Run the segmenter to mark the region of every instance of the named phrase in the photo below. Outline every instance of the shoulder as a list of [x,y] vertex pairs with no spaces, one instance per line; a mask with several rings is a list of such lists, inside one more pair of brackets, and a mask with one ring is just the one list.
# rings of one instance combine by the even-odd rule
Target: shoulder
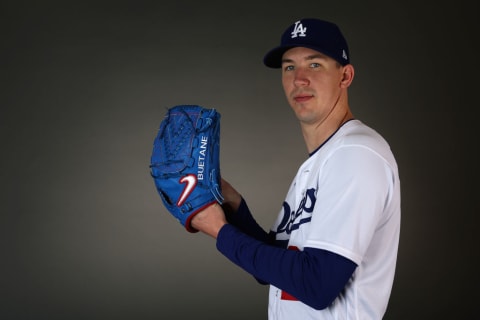
[[344,171],[346,166],[353,168],[367,165],[372,166],[385,165],[394,171],[398,170],[396,161],[388,143],[377,131],[358,120],[350,120],[341,127],[320,147],[313,153],[310,156],[305,163],[306,166],[321,168],[328,163],[331,167],[333,161],[334,167]]
[[381,134],[371,127],[367,125],[359,120],[354,119],[345,123],[336,133],[332,139],[333,141],[337,141],[337,143],[350,144],[359,144],[369,146],[376,146],[383,147],[388,146],[388,144]]
[[351,120],[343,125],[335,134],[331,139],[329,147],[331,151],[343,148],[360,149],[366,150],[369,152],[374,153],[388,162],[394,164],[395,160],[389,144],[381,134],[371,127],[359,120]]

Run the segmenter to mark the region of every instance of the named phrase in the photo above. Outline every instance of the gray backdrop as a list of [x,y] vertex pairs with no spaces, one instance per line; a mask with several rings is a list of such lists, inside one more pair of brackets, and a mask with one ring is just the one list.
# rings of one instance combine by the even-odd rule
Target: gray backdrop
[[356,74],[349,96],[355,116],[376,129],[389,141],[399,164],[402,186],[402,229],[397,272],[386,319],[470,318],[478,297],[467,292],[478,283],[473,257],[478,255],[477,221],[478,173],[474,152],[478,153],[478,136],[473,127],[478,86],[478,53],[474,51],[479,23],[472,7],[458,1],[452,5],[424,2],[369,3],[362,1],[289,1],[241,2],[175,1],[63,2],[35,1],[0,4],[1,31],[0,190],[0,319],[193,319],[266,319],[267,290],[216,251],[214,240],[202,234],[189,234],[166,212],[156,192],[148,168],[153,139],[166,107],[187,103],[217,108],[222,114],[221,162],[223,175],[243,193],[259,223],[267,229],[276,216],[291,179],[307,154],[297,123],[284,98],[278,71],[262,66],[263,54],[278,43],[282,30],[300,17],[317,17],[338,22],[347,37]]

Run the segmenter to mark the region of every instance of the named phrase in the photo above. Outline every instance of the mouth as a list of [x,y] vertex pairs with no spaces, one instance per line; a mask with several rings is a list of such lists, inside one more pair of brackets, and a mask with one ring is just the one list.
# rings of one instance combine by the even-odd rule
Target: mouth
[[300,94],[293,97],[293,100],[298,103],[302,103],[308,101],[313,98],[313,95],[309,94]]

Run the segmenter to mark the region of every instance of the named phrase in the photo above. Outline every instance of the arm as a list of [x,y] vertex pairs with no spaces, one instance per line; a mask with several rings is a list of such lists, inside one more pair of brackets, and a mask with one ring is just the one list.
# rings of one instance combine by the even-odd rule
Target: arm
[[246,202],[239,192],[238,192],[226,181],[223,178],[221,183],[222,191],[222,195],[224,196],[224,200],[222,207],[226,217],[227,222],[235,226],[245,233],[258,240],[270,243],[273,241],[272,237],[258,224],[252,215],[250,210]]
[[[336,298],[350,278],[356,267],[353,262],[339,255],[320,249],[307,248],[303,251],[294,251],[276,247],[248,234],[227,221],[223,208],[216,204],[207,208],[195,216],[192,222],[192,227],[217,239],[217,249],[229,259],[263,283],[270,283],[287,292],[313,308],[320,309],[327,307]],[[232,207],[241,212],[242,200]],[[246,217],[244,221],[253,221]]]
[[253,217],[247,204],[239,192],[234,189],[226,180],[222,179],[221,184],[222,193],[224,200],[221,206],[212,206],[207,208],[204,213],[198,213],[199,217],[192,222],[192,226],[201,231],[215,238],[218,231],[225,223],[231,224],[250,236],[260,241],[269,243],[273,242],[273,236],[268,234],[256,221]]
[[245,200],[242,198],[240,205],[236,212],[227,212],[225,213],[228,223],[233,225],[246,234],[260,241],[267,243],[274,243],[274,233],[269,234],[259,225],[253,217],[251,213]]
[[225,225],[219,232],[217,240],[217,249],[233,262],[254,276],[281,289],[309,306],[318,310],[328,307],[341,292],[351,277],[357,266],[354,262],[342,256],[329,251],[312,248],[304,248],[304,251],[293,251],[269,245],[248,236],[231,225]]

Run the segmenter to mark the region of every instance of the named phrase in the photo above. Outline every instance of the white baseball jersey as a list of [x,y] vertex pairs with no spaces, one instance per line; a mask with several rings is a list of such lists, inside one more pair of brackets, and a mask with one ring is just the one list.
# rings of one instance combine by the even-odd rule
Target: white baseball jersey
[[385,313],[390,295],[394,277],[400,233],[400,184],[396,162],[388,144],[378,133],[358,120],[352,120],[346,123],[302,164],[288,191],[282,210],[272,228],[277,234],[277,240],[288,240],[289,247],[295,247],[302,251],[305,246],[332,251],[349,259],[359,265],[344,290],[328,308],[321,310],[316,310],[297,300],[286,299],[281,290],[272,285],[270,286],[268,315],[270,320],[345,319],[381,319]]

